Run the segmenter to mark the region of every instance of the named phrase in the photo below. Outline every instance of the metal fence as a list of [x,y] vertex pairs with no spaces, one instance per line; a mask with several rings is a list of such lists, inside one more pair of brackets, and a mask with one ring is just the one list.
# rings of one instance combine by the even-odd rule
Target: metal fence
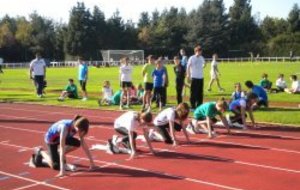
[[[299,62],[300,60],[300,56],[296,56],[298,57],[293,57],[292,59],[289,57],[265,57],[253,58],[249,57],[231,58],[218,58],[218,61],[226,63],[226,62],[230,63],[239,62],[237,63],[244,62]],[[87,62],[89,66],[102,67],[110,67],[119,66],[121,62],[117,61],[110,62],[104,61],[89,61]],[[59,62],[49,62],[47,66],[50,67],[74,67],[78,65],[78,61],[61,61]],[[21,63],[3,63],[3,67],[6,68],[28,68],[30,63],[28,62],[23,62]],[[139,65],[144,64],[141,62],[134,62],[133,65]],[[205,58],[207,62],[211,61],[211,58]],[[168,62],[173,62],[173,60],[165,60]]]

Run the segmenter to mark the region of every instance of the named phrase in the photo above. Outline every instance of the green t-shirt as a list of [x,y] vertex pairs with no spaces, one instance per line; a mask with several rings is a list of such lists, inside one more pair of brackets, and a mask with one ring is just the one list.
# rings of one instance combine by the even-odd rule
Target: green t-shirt
[[138,97],[143,97],[144,93],[144,90],[142,88],[140,91],[139,89],[137,93]]
[[149,83],[153,83],[153,79],[152,74],[155,69],[155,66],[152,64],[148,63],[146,64],[145,64],[142,71],[143,71],[144,74],[145,72],[144,77],[144,82],[147,83],[145,82]]
[[72,84],[68,84],[65,88],[65,89],[68,93],[72,93],[74,97],[74,98],[78,98],[78,94],[77,87],[75,84],[71,85]]
[[216,102],[208,102],[203,104],[199,106],[198,106],[194,112],[194,118],[198,120],[204,120],[207,118],[205,117],[213,118],[217,115],[221,115],[221,111],[220,113],[216,108]]
[[120,103],[121,95],[122,91],[121,90],[117,90],[119,91],[115,92],[113,96],[111,102],[112,100],[112,104],[117,105],[121,104]]
[[259,85],[264,88],[268,89],[271,88],[271,84],[272,85],[270,81],[266,79],[263,79],[261,80]]

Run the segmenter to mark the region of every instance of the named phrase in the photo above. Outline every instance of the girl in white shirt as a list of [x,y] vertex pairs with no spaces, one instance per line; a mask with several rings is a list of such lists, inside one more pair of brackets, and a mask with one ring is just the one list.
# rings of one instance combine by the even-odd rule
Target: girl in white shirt
[[211,91],[211,87],[214,81],[216,81],[220,92],[223,92],[224,90],[221,86],[219,80],[219,76],[221,75],[218,69],[218,65],[219,63],[217,61],[218,56],[215,52],[215,54],[213,54],[212,58],[211,67],[210,74],[211,78],[208,86],[208,91]]
[[286,92],[292,94],[299,94],[300,92],[300,81],[296,79],[298,78],[297,77],[296,75],[292,75],[291,74],[290,79],[292,82],[291,88],[288,89],[287,87],[285,90]]
[[152,121],[152,114],[149,112],[145,112],[141,113],[133,111],[128,111],[116,119],[114,123],[114,127],[115,131],[121,136],[114,135],[113,138],[108,140],[108,144],[109,148],[112,153],[118,153],[119,151],[119,145],[120,143],[127,149],[130,154],[130,159],[134,158],[137,154],[136,151],[136,142],[135,142],[137,135],[137,128],[142,127],[143,133],[143,135],[146,141],[151,152],[154,154],[154,150],[153,149],[150,141],[148,137],[148,126]]
[[284,75],[283,74],[279,74],[279,75],[276,81],[276,86],[278,91],[280,92],[284,92],[284,89],[287,88],[286,81],[284,79]]
[[103,97],[101,101],[100,105],[110,105],[112,103],[113,91],[111,87],[110,86],[110,82],[107,80],[106,82],[105,80],[103,85],[102,92],[102,97]]
[[149,135],[151,140],[154,140],[163,141],[168,144],[173,144],[173,146],[177,146],[178,145],[178,141],[175,134],[175,131],[179,131],[183,130],[185,136],[187,141],[190,142],[189,137],[186,131],[186,126],[182,124],[185,123],[183,122],[187,119],[189,112],[189,107],[187,103],[180,103],[175,109],[174,107],[165,109],[158,114],[154,120],[154,124],[156,129],[156,131],[152,131],[150,135]]
[[[132,74],[133,68],[130,64],[129,66],[129,58],[127,57],[123,57],[125,58],[122,58],[120,62],[121,62],[120,73],[120,79],[122,90],[121,100],[125,99],[127,100],[127,104],[126,107],[129,108],[130,102],[130,89],[132,85]],[[124,102],[120,101],[120,108],[122,111],[123,107],[123,103]]]

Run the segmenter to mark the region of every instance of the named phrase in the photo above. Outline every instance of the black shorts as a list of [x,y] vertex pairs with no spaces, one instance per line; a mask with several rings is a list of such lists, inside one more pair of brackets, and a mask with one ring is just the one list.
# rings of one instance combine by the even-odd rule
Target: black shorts
[[[164,140],[164,142],[168,144],[172,144],[173,142],[173,141],[170,135],[169,128],[170,128],[169,123],[168,124],[160,126],[155,126],[160,134],[163,136]],[[174,127],[175,131],[181,131],[182,127],[182,126],[175,122],[174,123]]]
[[152,83],[147,82],[143,84],[145,85],[145,87],[144,85],[145,91],[152,91],[153,89],[153,83]]
[[68,94],[68,98],[75,99],[76,97],[74,93],[70,92],[66,93]]
[[[59,170],[60,168],[60,161],[58,149],[59,143],[55,144],[47,144],[49,156],[52,161],[53,165],[53,167],[55,170]],[[66,145],[76,147],[80,147],[81,142],[80,141],[79,139],[72,137],[68,137],[70,138],[66,138]]]
[[268,107],[268,102],[266,102],[266,101],[261,99],[261,100],[258,101],[257,104],[259,107],[264,106],[264,107]]
[[132,86],[132,82],[122,81],[121,83],[121,87],[123,88],[127,88],[125,87],[130,88]]
[[79,81],[82,91],[86,91],[86,82],[87,84],[86,80],[81,80]]

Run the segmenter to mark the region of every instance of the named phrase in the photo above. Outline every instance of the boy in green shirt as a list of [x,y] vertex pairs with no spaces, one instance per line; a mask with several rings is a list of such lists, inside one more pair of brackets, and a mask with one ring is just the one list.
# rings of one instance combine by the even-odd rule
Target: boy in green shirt
[[70,97],[68,98],[76,99],[78,98],[78,94],[77,87],[74,83],[74,80],[73,79],[69,79],[69,83],[62,92],[59,98],[58,99],[59,101],[63,101],[65,97]]
[[223,114],[227,109],[228,105],[224,99],[224,97],[216,102],[208,102],[201,105],[196,108],[194,112],[194,117],[187,127],[187,131],[192,134],[195,134],[200,132],[201,131],[205,133],[208,133],[208,137],[211,138],[215,135],[213,131],[213,126],[217,121],[216,116],[218,115],[220,118],[223,124],[227,129],[229,134],[231,132],[230,131],[228,123]]
[[147,105],[148,106],[151,107],[151,101],[153,86],[153,79],[152,74],[155,69],[155,64],[154,66],[155,59],[153,55],[149,55],[148,58],[148,63],[144,65],[143,69],[142,70],[142,75],[144,79],[144,87],[145,91],[143,97],[143,109],[145,109]]

